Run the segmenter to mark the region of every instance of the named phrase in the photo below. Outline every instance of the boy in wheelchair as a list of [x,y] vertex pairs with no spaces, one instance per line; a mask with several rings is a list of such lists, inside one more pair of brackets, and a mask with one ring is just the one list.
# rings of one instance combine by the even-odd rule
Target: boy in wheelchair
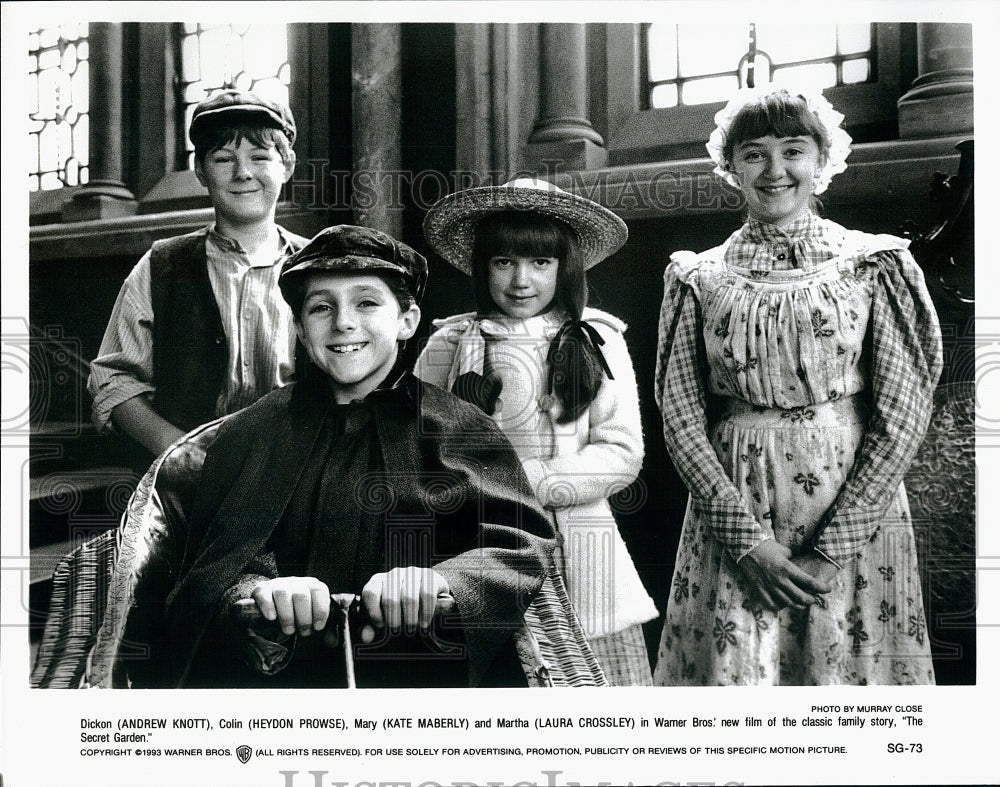
[[[449,686],[526,685],[513,637],[550,564],[553,532],[534,502],[515,453],[488,417],[449,393],[421,383],[399,368],[399,347],[417,331],[427,268],[422,255],[375,229],[337,225],[321,232],[285,263],[278,283],[293,312],[298,339],[306,354],[296,381],[223,421],[206,454],[191,508],[177,579],[167,598],[159,649],[169,653],[169,664],[154,680],[171,687],[344,686],[344,661],[333,649],[330,593],[356,594],[370,625],[353,652],[357,686]],[[235,604],[250,598],[275,631],[263,635],[231,614]],[[453,597],[454,612],[439,613],[439,598]]]

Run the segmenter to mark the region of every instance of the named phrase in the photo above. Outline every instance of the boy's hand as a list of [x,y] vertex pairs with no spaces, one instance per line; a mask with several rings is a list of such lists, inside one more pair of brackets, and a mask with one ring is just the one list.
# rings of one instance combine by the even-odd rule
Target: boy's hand
[[270,621],[277,620],[284,634],[289,635],[297,632],[300,636],[308,636],[313,630],[320,631],[324,629],[330,614],[330,591],[327,585],[314,577],[293,577],[281,577],[264,581],[256,585],[251,594],[263,616]]
[[[388,626],[393,634],[399,633],[401,628],[412,634],[418,626],[423,631],[427,631],[433,620],[438,597],[450,593],[450,588],[445,578],[433,569],[410,566],[394,568],[390,571],[376,574],[366,583],[361,595],[362,603],[373,626],[378,629]],[[367,632],[370,638],[374,632]],[[361,639],[365,639],[365,631]]]
[[116,406],[111,413],[111,419],[115,426],[148,449],[154,456],[158,456],[177,440],[184,436],[185,432],[166,420],[156,412],[146,395],[140,395],[127,400]]

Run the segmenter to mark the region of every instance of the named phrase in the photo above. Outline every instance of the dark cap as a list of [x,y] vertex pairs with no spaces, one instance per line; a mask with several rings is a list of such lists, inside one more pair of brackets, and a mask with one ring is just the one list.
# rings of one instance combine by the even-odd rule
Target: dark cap
[[198,104],[193,111],[189,135],[193,140],[198,127],[211,120],[216,120],[227,113],[255,113],[265,123],[283,131],[288,139],[289,145],[293,145],[296,137],[296,125],[290,109],[282,104],[261,97],[251,92],[227,89],[215,93]]
[[376,229],[351,225],[339,225],[326,228],[313,237],[305,246],[284,262],[278,282],[284,295],[287,282],[301,274],[316,272],[397,273],[405,279],[416,301],[420,302],[427,279],[427,263],[424,257],[407,245]]

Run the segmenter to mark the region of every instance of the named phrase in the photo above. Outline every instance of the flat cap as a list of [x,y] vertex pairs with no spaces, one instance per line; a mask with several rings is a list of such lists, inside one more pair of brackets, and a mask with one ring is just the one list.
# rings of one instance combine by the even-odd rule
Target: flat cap
[[288,139],[289,145],[293,145],[296,137],[296,125],[290,109],[283,104],[266,99],[252,92],[229,89],[215,92],[196,106],[193,112],[189,134],[193,140],[198,127],[209,121],[217,120],[226,113],[256,113],[268,124],[283,131]]
[[406,244],[376,229],[352,225],[336,225],[322,230],[301,249],[284,262],[278,283],[284,293],[288,281],[302,274],[321,271],[371,273],[386,272],[400,274],[407,282],[416,302],[421,300],[427,279],[427,261],[423,256]]

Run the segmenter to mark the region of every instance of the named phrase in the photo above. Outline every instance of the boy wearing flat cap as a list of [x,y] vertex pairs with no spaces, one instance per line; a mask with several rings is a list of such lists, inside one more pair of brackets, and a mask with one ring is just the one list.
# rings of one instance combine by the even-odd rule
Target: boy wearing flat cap
[[[296,333],[308,358],[299,379],[226,420],[205,458],[178,583],[167,601],[167,635],[175,650],[173,686],[343,686],[346,666],[331,649],[331,593],[357,595],[371,624],[366,642],[357,642],[352,652],[358,687],[525,685],[512,639],[551,559],[552,530],[534,501],[516,454],[492,422],[475,407],[400,370],[400,346],[416,332],[427,268],[423,256],[376,229],[339,225],[324,230],[284,264],[279,285],[293,312]],[[240,599],[251,599],[265,618],[277,623],[273,636],[263,636],[235,623],[229,612]],[[455,611],[442,616],[436,602],[442,596],[453,596]]]
[[306,240],[275,225],[275,210],[280,191],[294,169],[295,122],[288,108],[248,92],[225,89],[195,106],[189,133],[195,148],[195,174],[207,189],[215,212],[214,224],[185,235],[155,242],[127,277],[118,296],[98,356],[92,363],[88,387],[93,399],[92,418],[100,431],[115,427],[157,455],[187,431],[214,418],[237,411],[291,379],[295,338],[289,309],[280,296],[277,282],[282,260],[302,246]]

